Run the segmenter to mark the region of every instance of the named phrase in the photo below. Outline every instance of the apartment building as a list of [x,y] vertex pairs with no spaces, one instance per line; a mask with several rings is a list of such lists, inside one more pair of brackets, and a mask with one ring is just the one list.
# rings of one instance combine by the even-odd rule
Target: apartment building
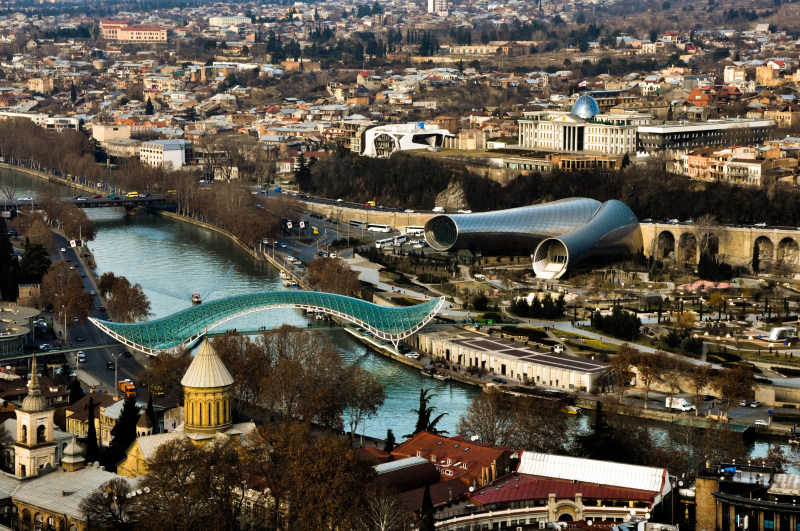
[[187,165],[192,164],[194,160],[193,147],[192,142],[178,139],[165,139],[163,140],[155,140],[142,143],[139,150],[140,161],[151,166],[161,166],[169,170],[177,170]]

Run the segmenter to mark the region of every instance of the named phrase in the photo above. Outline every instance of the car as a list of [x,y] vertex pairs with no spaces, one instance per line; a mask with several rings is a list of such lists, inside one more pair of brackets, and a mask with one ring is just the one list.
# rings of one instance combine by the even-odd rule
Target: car
[[[64,259],[65,261],[65,262],[69,263],[71,262],[71,258],[68,258],[68,257]],[[72,266],[71,269],[74,269],[74,266]]]
[[114,193],[109,193],[107,197],[112,199],[116,199],[117,197],[118,196]]
[[740,401],[739,402],[739,406],[744,407],[746,407],[750,405],[750,404],[751,403],[746,400],[742,400]]
[[89,200],[87,198],[82,196],[75,197],[76,201],[85,201]]
[[416,352],[412,351],[406,353],[405,356],[411,359],[417,359],[419,358],[419,354]]
[[85,273],[82,272],[81,274],[81,278],[85,278],[86,277]]
[[99,194],[96,194],[91,197],[94,199],[99,199],[103,197],[103,196]]
[[508,381],[503,378],[498,377],[492,378],[492,382],[503,384],[506,384],[507,382]]
[[414,249],[421,249],[425,247],[425,245],[421,243],[417,243],[412,246]]
[[19,198],[18,201],[31,201],[34,199],[30,197],[21,197],[23,198]]
[[754,422],[755,426],[769,426],[769,422],[765,420],[760,419],[756,419]]
[[80,342],[84,341],[84,337],[82,335],[79,335],[76,337],[76,341]]
[[457,213],[466,214],[471,214],[472,212],[471,210],[467,209],[462,209],[457,211],[459,212]]
[[92,296],[96,295],[96,294],[95,290],[91,290],[90,293]]
[[763,403],[758,401],[754,401],[749,404],[751,408],[758,408],[763,406]]
[[74,322],[77,322],[75,323],[79,322],[79,318],[77,316],[75,317],[74,318]]
[[77,356],[78,363],[81,363],[86,361],[86,357],[84,352],[82,351],[78,351]]
[[49,344],[43,344],[39,345],[39,350],[42,351],[47,351],[51,349],[53,347]]
[[123,356],[126,357],[132,357],[132,355],[130,351],[126,350],[127,351],[123,351]]
[[113,361],[107,361],[106,364],[106,369],[112,371],[115,369],[115,365]]
[[653,220],[650,218],[646,218],[641,221],[644,223],[651,223]]
[[412,209],[405,209],[404,213],[413,213],[416,212]]
[[340,198],[335,200],[337,201],[335,202],[340,202],[344,201]]
[[335,221],[331,218],[326,218],[325,221],[329,223],[333,223]]
[[103,305],[102,304],[99,308],[100,311],[105,311],[106,309],[107,308]]
[[281,248],[287,248],[287,244],[283,243],[280,243],[279,246]]
[[60,252],[66,252],[66,248],[64,247],[63,246],[60,250]]

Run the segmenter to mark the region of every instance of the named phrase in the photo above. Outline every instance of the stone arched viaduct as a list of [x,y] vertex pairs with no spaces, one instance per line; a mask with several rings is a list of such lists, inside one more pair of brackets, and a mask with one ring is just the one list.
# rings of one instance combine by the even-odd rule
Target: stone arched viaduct
[[747,227],[743,228],[712,225],[672,224],[658,223],[641,223],[644,248],[644,254],[648,256],[652,255],[657,259],[673,259],[681,262],[698,263],[701,251],[708,251],[720,260],[735,265],[748,266],[752,264],[754,254],[757,250],[762,268],[778,265],[797,270],[799,264],[798,249],[800,245],[800,230]]

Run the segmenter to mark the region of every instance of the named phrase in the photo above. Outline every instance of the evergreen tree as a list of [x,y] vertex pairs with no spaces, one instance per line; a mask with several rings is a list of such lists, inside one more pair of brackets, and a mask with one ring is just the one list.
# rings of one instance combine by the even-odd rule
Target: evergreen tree
[[69,404],[73,404],[84,397],[85,393],[78,379],[74,378],[71,382],[69,388]]
[[19,262],[19,282],[27,284],[39,284],[46,273],[51,264],[48,252],[41,244],[33,244],[26,242],[25,250],[23,255]]
[[149,96],[146,101],[145,114],[149,116],[154,114],[154,107],[150,98]]
[[580,456],[592,459],[605,460],[611,460],[615,454],[613,433],[604,416],[602,401],[596,402],[596,408],[594,417],[590,432],[576,438],[577,450]]
[[73,104],[74,105],[77,99],[77,92],[74,83],[71,84],[70,93],[70,99]]
[[0,300],[16,300],[18,294],[17,275],[17,262],[15,257],[10,239],[7,233],[7,226],[4,218],[0,218]]
[[420,512],[420,516],[419,531],[435,531],[435,520],[434,518],[435,508],[433,504],[430,492],[430,485],[426,485],[424,490],[422,504]]
[[155,428],[157,426],[155,413],[154,410],[152,396],[152,392],[149,395],[148,403],[146,407],[146,413],[150,421],[154,428],[154,432],[156,431]]
[[107,466],[112,466],[117,462],[124,457],[125,453],[130,445],[136,438],[136,425],[139,419],[139,407],[137,406],[135,397],[131,396],[125,399],[120,416],[115,426],[111,432],[112,439],[108,452],[109,453]]
[[760,267],[760,263],[759,248],[757,243],[754,243],[753,252],[752,265],[752,269],[755,274],[759,273]]
[[394,435],[392,429],[388,429],[387,432],[385,444],[384,451],[391,452],[394,448],[396,440]]
[[436,408],[427,404],[437,395],[431,394],[431,389],[420,389],[419,408],[415,410],[411,410],[412,413],[416,413],[418,417],[413,434],[403,436],[409,438],[423,431],[435,434],[446,434],[447,431],[435,429],[438,422],[448,413],[443,413],[439,415],[432,420],[431,417]]
[[87,463],[93,463],[98,461],[100,456],[99,452],[98,441],[95,423],[94,405],[93,398],[90,396],[88,403],[88,417],[87,422],[88,424],[86,442],[85,440],[86,450],[85,459]]

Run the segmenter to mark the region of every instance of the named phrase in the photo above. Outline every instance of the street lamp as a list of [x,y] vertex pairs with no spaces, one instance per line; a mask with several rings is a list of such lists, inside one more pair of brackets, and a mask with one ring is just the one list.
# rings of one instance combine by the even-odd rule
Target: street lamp
[[117,354],[111,354],[115,361],[115,376],[113,386],[114,384],[114,395],[115,401],[118,397],[118,388],[119,390],[118,381],[118,359],[123,353],[119,353]]

